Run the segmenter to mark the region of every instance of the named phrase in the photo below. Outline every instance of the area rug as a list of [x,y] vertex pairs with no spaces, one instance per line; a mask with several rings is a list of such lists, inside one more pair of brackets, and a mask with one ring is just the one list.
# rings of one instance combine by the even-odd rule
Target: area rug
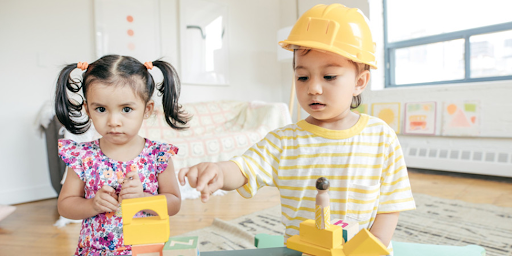
[[[453,245],[461,246],[471,244],[479,245],[485,248],[488,256],[512,256],[512,208],[498,207],[493,205],[469,203],[457,200],[444,199],[422,194],[415,194],[417,209],[413,211],[408,211],[401,213],[398,225],[393,237],[394,241],[430,244]],[[284,229],[280,221],[280,205],[263,210],[229,221],[215,219],[210,227],[190,232],[182,235],[199,236],[201,251],[210,251],[248,249],[255,248],[253,244],[254,234],[263,233],[274,235],[283,235]]]

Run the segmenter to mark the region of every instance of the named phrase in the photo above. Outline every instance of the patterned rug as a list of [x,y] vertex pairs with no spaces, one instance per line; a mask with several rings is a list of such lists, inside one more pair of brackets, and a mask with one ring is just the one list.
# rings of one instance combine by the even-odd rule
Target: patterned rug
[[[418,209],[401,213],[393,239],[394,241],[463,246],[461,245],[474,244],[479,245],[485,248],[488,256],[512,256],[512,208],[501,207],[485,204],[477,204],[454,200],[439,198],[421,194],[414,194]],[[190,232],[182,236],[194,235],[200,237],[200,251],[211,251],[245,249],[255,248],[253,242],[255,234],[262,233],[274,235],[283,234],[284,228],[280,222],[280,206],[276,206],[229,221],[215,219],[210,227]]]

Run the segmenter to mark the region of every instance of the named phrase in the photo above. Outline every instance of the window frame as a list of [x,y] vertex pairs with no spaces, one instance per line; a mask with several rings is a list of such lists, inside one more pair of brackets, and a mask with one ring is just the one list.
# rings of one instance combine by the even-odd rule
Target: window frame
[[[383,24],[384,54],[385,76],[385,88],[391,88],[417,86],[446,84],[465,83],[488,81],[512,80],[512,75],[502,76],[491,76],[487,77],[471,78],[470,39],[471,36],[507,31],[512,31],[512,22],[504,23],[481,27],[435,35],[388,43],[388,33],[387,0],[383,0]],[[464,39],[464,78],[455,80],[442,80],[430,82],[426,82],[405,84],[401,84],[397,85],[395,81],[395,51],[398,49],[431,44],[454,40],[457,39]]]

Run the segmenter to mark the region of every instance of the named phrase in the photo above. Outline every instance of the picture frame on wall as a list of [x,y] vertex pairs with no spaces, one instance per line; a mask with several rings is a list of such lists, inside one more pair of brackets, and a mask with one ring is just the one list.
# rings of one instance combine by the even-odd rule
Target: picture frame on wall
[[160,25],[160,8],[158,0],[94,0],[96,52],[96,57],[99,58],[105,55],[112,54],[125,55],[133,57],[143,63],[149,61],[153,61],[161,58]]
[[437,126],[437,103],[433,101],[431,102],[408,102],[404,104],[404,134],[419,135],[435,135]]

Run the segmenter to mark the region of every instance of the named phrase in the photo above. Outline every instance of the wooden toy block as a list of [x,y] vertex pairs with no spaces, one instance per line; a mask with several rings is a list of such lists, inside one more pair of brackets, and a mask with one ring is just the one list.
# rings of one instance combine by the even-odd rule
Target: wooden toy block
[[[168,240],[170,235],[169,218],[167,208],[167,201],[165,195],[160,195],[158,196],[146,197],[130,199],[124,199],[121,204],[123,223],[124,243],[127,245],[151,244],[160,243],[164,243]],[[138,218],[133,218],[134,215],[141,210],[151,210],[159,214],[157,216]]]
[[132,248],[132,256],[163,256],[162,254],[163,246],[164,248],[164,243],[156,243],[158,244],[153,244],[133,245]]
[[358,233],[343,246],[343,252],[348,256],[375,256],[386,255],[390,254],[390,252],[383,243],[366,229],[363,229]]
[[306,242],[302,240],[299,235],[294,235],[287,240],[287,248],[302,252],[308,254],[319,256],[345,256],[342,244],[334,248],[327,248],[321,247],[317,245]]
[[165,244],[163,250],[163,256],[199,256],[200,254],[198,247],[198,236],[191,236],[189,237],[170,237],[168,241]]
[[348,221],[344,220],[336,219],[331,222],[334,225],[342,227],[343,231],[343,236],[345,244],[347,242],[359,232],[359,223],[355,221]]
[[258,248],[264,248],[283,247],[284,245],[284,237],[281,235],[271,235],[262,233],[255,235],[254,245]]
[[326,248],[333,248],[343,244],[343,230],[341,227],[333,225],[329,225],[324,229],[318,229],[314,220],[309,219],[302,222],[301,221],[299,229],[300,235],[300,239],[305,242]]

